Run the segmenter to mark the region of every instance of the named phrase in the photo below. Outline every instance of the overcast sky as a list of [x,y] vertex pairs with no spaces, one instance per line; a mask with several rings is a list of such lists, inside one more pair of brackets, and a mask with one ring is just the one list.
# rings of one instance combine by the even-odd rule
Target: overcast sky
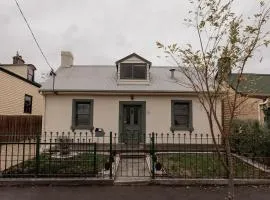
[[[135,52],[149,60],[155,65],[171,65],[172,63],[164,58],[158,58],[159,55],[163,55],[160,50],[156,47],[155,42],[160,41],[165,43],[176,42],[180,44],[185,44],[196,39],[194,32],[195,31],[183,24],[183,20],[187,14],[190,5],[187,0],[18,0],[26,17],[30,23],[33,30],[40,44],[53,68],[57,69],[60,64],[60,54],[61,50],[71,51],[74,56],[74,60],[75,64],[114,64],[115,61],[131,53]],[[49,71],[49,69],[37,48],[30,33],[17,8],[14,0],[0,0],[0,63],[12,63],[12,58],[18,50],[26,62],[34,64],[38,70],[38,74]],[[247,72],[266,73],[270,73],[269,63],[270,59],[269,49],[262,51],[248,67]],[[249,14],[253,12],[259,0],[237,0],[234,10],[239,13]],[[262,54],[264,57],[263,63],[258,63],[259,58]]]

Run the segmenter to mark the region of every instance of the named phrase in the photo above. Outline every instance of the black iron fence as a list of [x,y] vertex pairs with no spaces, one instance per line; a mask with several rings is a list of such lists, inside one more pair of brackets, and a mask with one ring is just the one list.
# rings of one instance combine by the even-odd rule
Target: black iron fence
[[[13,141],[10,139],[6,142],[0,142],[0,164],[1,170],[0,172],[2,177],[78,177],[82,176],[87,177],[103,177],[108,176],[112,177],[112,173],[110,173],[111,164],[108,165],[111,152],[101,148],[97,149],[97,143],[88,138],[86,134],[78,133],[80,134],[68,134],[55,132],[57,133],[47,133],[34,135],[36,137],[22,135],[19,141]],[[4,138],[13,137],[10,135],[2,135]],[[104,141],[101,142],[105,145]]]
[[[100,135],[87,132],[47,132],[33,136],[25,134],[19,137],[20,140],[12,140],[13,135],[7,135],[1,134],[0,137],[10,137],[10,139],[0,142],[0,177],[97,177],[101,178],[134,177],[165,178],[182,178],[184,179],[205,178],[219,179],[228,177],[228,172],[224,166],[227,162],[227,157],[223,150],[221,137],[218,135],[213,138],[207,134],[197,134],[193,133],[181,134],[163,134],[153,133],[146,135],[143,144],[134,134],[125,139],[125,134],[120,135],[113,133],[106,135]],[[270,166],[269,157],[259,156],[249,156],[235,151],[233,154],[233,169],[236,178],[250,178],[263,179],[270,178]],[[220,154],[215,150],[218,146]],[[214,145],[214,140],[217,145]]]

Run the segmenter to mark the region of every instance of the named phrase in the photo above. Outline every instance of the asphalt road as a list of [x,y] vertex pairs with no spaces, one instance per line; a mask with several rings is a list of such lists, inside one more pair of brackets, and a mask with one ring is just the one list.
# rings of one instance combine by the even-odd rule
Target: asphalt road
[[[81,187],[77,187],[0,187],[0,200],[74,200],[72,199],[79,200],[89,199],[100,200],[140,200],[166,200],[164,199],[173,200],[205,200],[223,200],[226,193],[226,187],[172,187],[150,186],[103,186]],[[253,187],[236,187],[236,200],[270,200],[270,186]]]

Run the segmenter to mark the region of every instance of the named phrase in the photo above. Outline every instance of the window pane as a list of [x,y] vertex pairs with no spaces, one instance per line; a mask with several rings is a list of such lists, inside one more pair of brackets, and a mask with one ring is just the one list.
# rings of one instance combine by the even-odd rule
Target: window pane
[[28,69],[27,72],[27,79],[31,81],[33,81],[34,76],[34,72],[33,69]]
[[121,64],[120,67],[120,79],[132,79],[132,65],[130,64]]
[[79,114],[78,116],[77,114],[76,125],[89,125],[90,123],[90,119],[89,115]]
[[180,115],[188,115],[189,113],[189,104],[187,103],[175,103],[174,106],[174,113]]
[[137,107],[134,107],[134,124],[137,125],[138,125],[139,119],[139,107],[135,106]]
[[130,111],[130,107],[124,107],[124,123],[126,124],[130,124],[130,113],[131,115]]
[[190,124],[190,103],[186,102],[175,102],[173,105],[173,124],[176,126],[183,128],[189,128]]
[[31,102],[31,98],[32,100],[31,96],[25,96],[25,101],[27,101]]
[[33,70],[31,69],[26,70],[28,71],[28,74],[33,75]]
[[188,118],[189,120],[188,116],[176,115],[175,115],[174,119],[174,123],[176,126],[187,127],[188,127],[189,122]]
[[32,111],[32,97],[28,95],[25,95],[24,102],[24,113],[31,113]]
[[77,103],[77,114],[89,114],[90,112],[90,104],[88,103]]
[[78,126],[83,126],[90,125],[90,119],[91,121],[90,114],[91,103],[89,102],[82,102],[78,101],[76,102],[75,113],[76,111],[75,116],[75,125]]
[[28,74],[27,77],[28,80],[33,81],[33,76]]
[[146,65],[135,65],[137,64],[133,65],[133,78],[136,79],[146,79],[146,71],[147,73]]

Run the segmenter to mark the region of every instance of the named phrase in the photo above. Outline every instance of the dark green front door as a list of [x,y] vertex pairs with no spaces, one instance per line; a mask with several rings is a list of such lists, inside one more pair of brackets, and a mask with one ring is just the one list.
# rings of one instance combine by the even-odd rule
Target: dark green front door
[[125,143],[134,143],[132,144],[140,143],[144,141],[144,131],[145,111],[145,107],[140,103],[137,104],[133,102],[132,103],[128,103],[124,104],[124,103],[120,104],[120,112],[122,112],[120,115],[120,119],[121,133],[120,138],[121,136],[121,141]]

